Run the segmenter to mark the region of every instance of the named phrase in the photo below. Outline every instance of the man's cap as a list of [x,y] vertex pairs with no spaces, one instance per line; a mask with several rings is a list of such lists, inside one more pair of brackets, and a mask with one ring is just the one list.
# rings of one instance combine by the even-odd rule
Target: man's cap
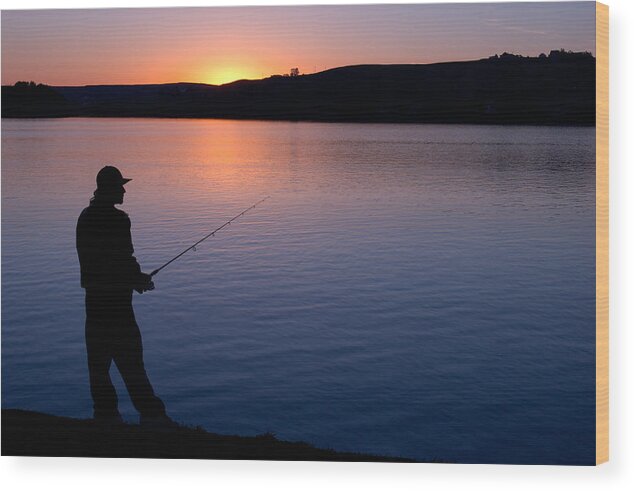
[[123,177],[121,173],[116,167],[112,166],[104,166],[98,173],[96,179],[98,189],[99,188],[109,188],[125,184],[131,180]]

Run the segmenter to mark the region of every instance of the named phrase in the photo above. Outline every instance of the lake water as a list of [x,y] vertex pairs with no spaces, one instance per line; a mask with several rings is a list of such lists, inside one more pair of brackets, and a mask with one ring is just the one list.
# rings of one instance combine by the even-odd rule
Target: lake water
[[[590,464],[594,463],[595,399],[595,133],[594,128],[349,124],[195,120],[109,119],[62,119],[58,120],[2,120],[2,405],[88,419],[92,414],[84,347],[84,307],[74,240],[76,219],[93,193],[95,173],[105,164],[116,164],[130,181],[122,208],[130,214],[137,259],[146,271],[152,270],[238,212],[270,194],[271,199],[162,271],[156,278],[156,291],[135,296],[135,309],[144,339],[146,369],[173,419],[220,433],[250,435],[272,432],[280,439],[304,441],[339,450],[458,462],[555,463]],[[114,369],[123,417],[135,422],[136,414]]]

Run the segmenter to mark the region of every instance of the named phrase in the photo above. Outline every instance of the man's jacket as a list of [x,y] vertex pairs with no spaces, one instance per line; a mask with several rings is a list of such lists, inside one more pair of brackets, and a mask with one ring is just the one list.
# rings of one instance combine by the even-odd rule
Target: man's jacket
[[76,231],[76,244],[81,270],[81,286],[88,290],[132,290],[141,280],[141,270],[139,264],[133,255],[134,251],[131,238],[131,223],[127,214],[111,205],[94,201],[82,211],[78,220]]

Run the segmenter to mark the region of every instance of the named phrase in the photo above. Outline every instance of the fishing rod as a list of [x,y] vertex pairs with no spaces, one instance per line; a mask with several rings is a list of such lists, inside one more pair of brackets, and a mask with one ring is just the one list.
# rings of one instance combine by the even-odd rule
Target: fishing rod
[[225,227],[229,225],[234,221],[244,215],[249,211],[254,208],[261,203],[271,197],[268,196],[246,209],[223,224],[192,245],[170,260],[161,266],[150,273],[150,277],[154,276],[167,266],[182,256],[189,251],[193,249],[198,245],[210,237],[214,236],[218,232]]

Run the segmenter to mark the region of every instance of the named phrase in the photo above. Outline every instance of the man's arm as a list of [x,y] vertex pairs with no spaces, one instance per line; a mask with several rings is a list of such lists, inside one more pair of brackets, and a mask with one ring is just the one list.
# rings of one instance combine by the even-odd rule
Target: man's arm
[[131,223],[127,214],[123,213],[123,220],[121,248],[121,255],[116,260],[121,271],[121,275],[128,285],[139,293],[154,289],[154,286],[150,275],[142,272],[140,265],[134,255],[134,249],[131,234]]

